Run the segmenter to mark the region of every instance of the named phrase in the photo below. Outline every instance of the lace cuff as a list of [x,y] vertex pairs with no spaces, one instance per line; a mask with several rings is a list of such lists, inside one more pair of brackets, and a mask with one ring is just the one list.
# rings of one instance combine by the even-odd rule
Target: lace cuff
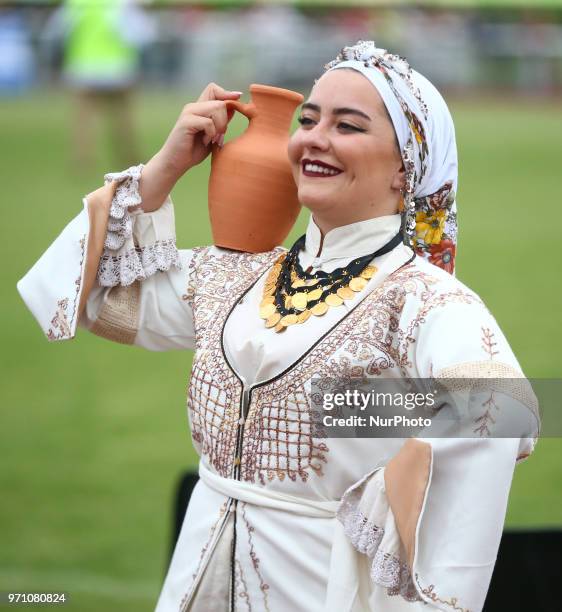
[[111,205],[103,254],[100,260],[97,276],[99,284],[106,287],[127,286],[138,280],[143,280],[159,271],[167,271],[173,266],[181,268],[179,255],[176,245],[173,207],[170,198],[156,211],[147,214],[142,210],[139,183],[143,166],[142,164],[118,173],[105,174],[105,183],[116,181],[120,183],[117,188]]
[[377,468],[374,473],[368,475],[348,490],[343,497],[337,513],[337,518],[343,525],[345,533],[356,550],[369,558],[370,576],[375,584],[385,588],[389,596],[400,595],[408,601],[422,601],[416,590],[407,561],[407,555],[399,536],[394,517],[385,493],[384,472],[385,468]]

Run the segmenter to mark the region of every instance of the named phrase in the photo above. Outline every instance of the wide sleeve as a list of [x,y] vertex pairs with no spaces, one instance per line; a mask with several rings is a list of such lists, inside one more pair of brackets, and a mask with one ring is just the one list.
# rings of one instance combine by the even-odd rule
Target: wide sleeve
[[[97,219],[84,197],[82,210],[64,229],[17,285],[19,293],[50,341],[73,339],[79,326],[112,341],[140,346],[152,350],[191,349],[194,345],[194,326],[190,296],[190,281],[201,249],[180,250],[176,248],[174,210],[170,197],[157,211],[146,213],[142,210],[138,187],[142,165],[120,173],[106,175],[106,183],[115,180],[118,184],[107,218]],[[96,249],[100,254],[95,281],[80,315],[79,308],[84,282],[86,263]]]
[[432,427],[404,441],[400,451],[385,464],[350,487],[343,496],[338,517],[355,549],[367,556],[373,591],[370,610],[381,606],[381,588],[386,590],[386,596],[401,595],[407,602],[420,601],[444,611],[477,612],[483,608],[496,559],[504,523],[514,466],[533,451],[540,430],[537,400],[498,324],[477,296],[467,290],[426,294],[424,306],[417,305],[405,325],[411,342],[409,373],[412,378],[430,380],[443,390],[448,401],[435,408]]

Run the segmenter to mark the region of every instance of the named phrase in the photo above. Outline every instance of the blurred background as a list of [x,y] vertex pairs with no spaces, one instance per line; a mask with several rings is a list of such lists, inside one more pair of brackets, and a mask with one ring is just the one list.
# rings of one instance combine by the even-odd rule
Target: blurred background
[[[16,284],[81,207],[81,198],[102,184],[104,173],[147,161],[162,144],[181,109],[210,81],[247,93],[250,82],[293,88],[307,95],[316,77],[343,46],[366,38],[403,55],[443,91],[455,120],[460,165],[458,199],[460,228],[457,277],[479,293],[498,320],[529,378],[562,378],[562,305],[560,237],[560,165],[562,158],[562,0],[320,1],[175,1],[70,0],[66,3],[32,1],[0,2],[0,171],[2,175],[3,248],[2,352],[0,508],[0,590],[67,591],[70,609],[84,611],[153,610],[167,566],[173,534],[174,499],[181,473],[197,465],[187,426],[185,396],[191,361],[191,353],[153,353],[110,343],[81,331],[73,342],[49,344],[16,292]],[[562,528],[562,440],[544,437],[531,458],[517,467],[507,513],[507,527],[513,530],[552,530]],[[178,242],[181,249],[211,242],[206,195],[209,161],[186,174],[174,191]],[[245,119],[235,116],[229,132],[231,138],[245,129]],[[304,232],[307,216],[303,213],[286,244]],[[551,602],[522,609],[555,610]]]

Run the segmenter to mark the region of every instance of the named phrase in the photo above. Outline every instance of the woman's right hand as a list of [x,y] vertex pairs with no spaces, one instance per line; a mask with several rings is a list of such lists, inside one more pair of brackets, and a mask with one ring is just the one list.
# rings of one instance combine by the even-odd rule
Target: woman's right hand
[[142,200],[142,209],[146,212],[150,212],[160,207],[175,184],[184,173],[205,159],[211,151],[211,144],[215,142],[221,144],[233,111],[227,111],[226,100],[239,100],[241,92],[226,90],[214,83],[209,83],[195,102],[185,105],[176,123],[160,151],[147,163],[142,172],[140,184],[140,193]]

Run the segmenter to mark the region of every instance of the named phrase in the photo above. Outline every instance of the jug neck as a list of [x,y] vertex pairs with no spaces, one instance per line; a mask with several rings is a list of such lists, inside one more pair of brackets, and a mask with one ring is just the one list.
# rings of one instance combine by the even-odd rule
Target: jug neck
[[271,94],[259,92],[252,95],[252,99],[257,111],[251,122],[252,126],[260,129],[260,131],[272,134],[279,135],[289,136],[292,118],[299,103],[275,94]]

